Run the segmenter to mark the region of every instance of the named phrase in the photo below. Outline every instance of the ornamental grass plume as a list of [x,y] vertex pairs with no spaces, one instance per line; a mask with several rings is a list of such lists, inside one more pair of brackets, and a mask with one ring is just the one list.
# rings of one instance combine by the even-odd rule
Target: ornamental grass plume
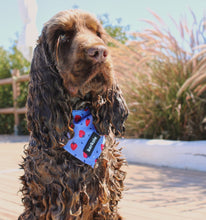
[[178,24],[173,20],[180,37],[176,37],[169,29],[158,15],[152,12],[153,16],[156,18],[157,22],[146,20],[145,21],[150,27],[139,33],[135,33],[136,40],[128,46],[132,52],[138,54],[138,59],[136,59],[136,72],[126,78],[130,78],[130,83],[125,89],[125,84],[123,84],[123,91],[127,91],[127,100],[130,110],[130,115],[127,124],[127,136],[143,138],[159,138],[179,140],[191,140],[206,139],[206,130],[202,129],[202,123],[206,116],[206,38],[205,34],[206,30],[206,19],[204,16],[199,23],[193,13],[191,12],[193,19],[192,27],[187,23],[186,19],[182,19]]

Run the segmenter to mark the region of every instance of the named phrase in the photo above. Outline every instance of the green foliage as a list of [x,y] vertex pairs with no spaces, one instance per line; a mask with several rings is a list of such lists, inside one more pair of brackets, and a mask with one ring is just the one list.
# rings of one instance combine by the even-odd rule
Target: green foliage
[[22,135],[28,135],[29,133],[27,129],[27,124],[25,115],[21,115],[23,114],[19,115],[19,120],[18,133]]
[[[19,69],[21,75],[28,74],[29,70],[30,64],[22,55],[17,49],[16,46],[16,42],[11,49],[11,51],[5,51],[1,46],[0,49],[0,79],[6,78],[10,78],[12,69]],[[13,100],[12,85],[3,85],[1,86],[0,87],[0,108],[4,108],[13,107]],[[0,117],[0,134],[9,134],[13,133],[14,123],[14,114],[9,115],[11,114],[4,115],[6,114],[1,114]],[[26,102],[27,92],[27,88],[28,82],[23,82],[25,83],[20,83],[20,96],[19,96],[17,101],[18,107],[24,107]],[[19,134],[27,134],[26,128],[25,117],[24,115],[20,115],[20,119]]]
[[[123,44],[125,44],[126,43],[128,39],[127,32],[129,29],[129,25],[125,26],[122,26],[121,22],[121,18],[115,19],[117,20],[113,23],[111,22],[109,17],[108,14],[103,14],[105,15],[100,16],[100,20],[104,28],[109,35],[113,38],[117,40]],[[109,41],[109,46],[113,46],[115,45],[110,42]]]
[[0,127],[0,134],[12,134],[14,130],[14,115],[2,115],[4,114],[0,115],[0,122],[1,120]]
[[23,56],[20,51],[19,52],[16,46],[16,41],[12,48],[12,52],[9,54],[10,68],[12,69],[16,69],[20,70],[20,74],[22,75],[30,73],[29,72],[30,64],[31,63],[27,61]]
[[21,107],[25,107],[27,97],[28,91],[27,92],[28,88],[28,82],[21,82],[20,85],[20,95],[17,99],[17,106],[21,108]]
[[6,78],[10,76],[10,64],[9,57],[9,53],[6,51],[1,47],[0,48],[0,72],[1,76],[0,74],[1,79]]
[[[2,79],[7,78],[11,76],[10,70],[10,66],[9,53],[6,51],[1,47],[0,48],[0,78]],[[3,85],[1,86],[0,87],[0,108],[11,107],[12,107],[13,103],[12,98],[12,86],[10,85]],[[5,116],[1,118],[0,119],[2,128],[4,127],[2,121],[3,120],[5,120]]]

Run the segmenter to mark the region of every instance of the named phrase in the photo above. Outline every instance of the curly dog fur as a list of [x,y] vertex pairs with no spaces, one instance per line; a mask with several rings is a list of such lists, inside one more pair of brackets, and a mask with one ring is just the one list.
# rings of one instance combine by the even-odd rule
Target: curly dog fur
[[[125,162],[115,140],[115,135],[121,135],[124,130],[124,122],[128,115],[128,111],[120,89],[116,83],[113,74],[112,66],[106,45],[106,35],[100,23],[91,15],[80,10],[69,10],[58,13],[45,24],[35,49],[30,72],[29,92],[27,102],[27,119],[30,136],[29,144],[26,148],[23,162],[21,166],[25,174],[20,178],[23,185],[21,191],[23,195],[22,201],[24,206],[24,211],[18,219],[33,220],[53,219],[64,220],[81,219],[85,220],[98,219],[121,219],[117,206],[121,196],[125,174],[121,167]],[[80,161],[65,151],[63,147],[68,141],[68,132],[72,138],[73,132],[69,125],[72,121],[72,110],[85,108],[86,106],[90,109],[96,129],[101,135],[105,135],[106,139],[105,147],[95,165],[94,169]]]

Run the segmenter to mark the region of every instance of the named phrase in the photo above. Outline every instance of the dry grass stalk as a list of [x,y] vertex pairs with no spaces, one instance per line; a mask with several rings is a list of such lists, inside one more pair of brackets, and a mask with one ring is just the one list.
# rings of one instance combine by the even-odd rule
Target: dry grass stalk
[[[198,33],[187,25],[186,20],[183,20],[175,24],[181,36],[181,41],[176,38],[169,30],[162,19],[157,14],[152,13],[157,20],[157,23],[147,20],[144,21],[151,26],[141,33],[134,33],[138,41],[132,42],[128,46],[117,44],[119,51],[124,51],[126,60],[123,64],[118,67],[116,65],[116,70],[120,72],[120,76],[119,80],[126,95],[130,110],[130,116],[127,125],[128,136],[152,138],[181,139],[187,140],[194,139],[202,139],[206,138],[206,134],[200,132],[200,125],[206,114],[205,102],[206,92],[206,54],[205,49],[206,45],[200,45],[200,41],[198,37]],[[182,41],[186,46],[182,47]],[[126,65],[126,68],[122,68],[122,65]]]

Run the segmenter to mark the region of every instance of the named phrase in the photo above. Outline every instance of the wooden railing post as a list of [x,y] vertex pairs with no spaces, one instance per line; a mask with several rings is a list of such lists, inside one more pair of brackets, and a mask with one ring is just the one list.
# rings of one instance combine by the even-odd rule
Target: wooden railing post
[[14,114],[15,123],[14,126],[14,134],[17,135],[18,135],[18,131],[19,119],[18,115],[21,114],[25,114],[26,112],[26,107],[18,108],[17,105],[17,99],[20,94],[20,85],[19,87],[20,82],[24,82],[29,80],[29,75],[25,75],[19,76],[20,75],[19,70],[12,70],[12,77],[10,78],[0,79],[0,86],[3,85],[8,85],[12,84],[13,96],[13,107],[5,108],[0,108],[0,114]]
[[20,73],[19,74],[19,70],[15,69],[13,70],[12,71],[12,83],[13,95],[13,99],[14,115],[14,135],[18,135],[18,128],[19,122],[19,118],[17,110],[17,99],[19,94],[19,90],[17,81],[17,77],[19,77]]

